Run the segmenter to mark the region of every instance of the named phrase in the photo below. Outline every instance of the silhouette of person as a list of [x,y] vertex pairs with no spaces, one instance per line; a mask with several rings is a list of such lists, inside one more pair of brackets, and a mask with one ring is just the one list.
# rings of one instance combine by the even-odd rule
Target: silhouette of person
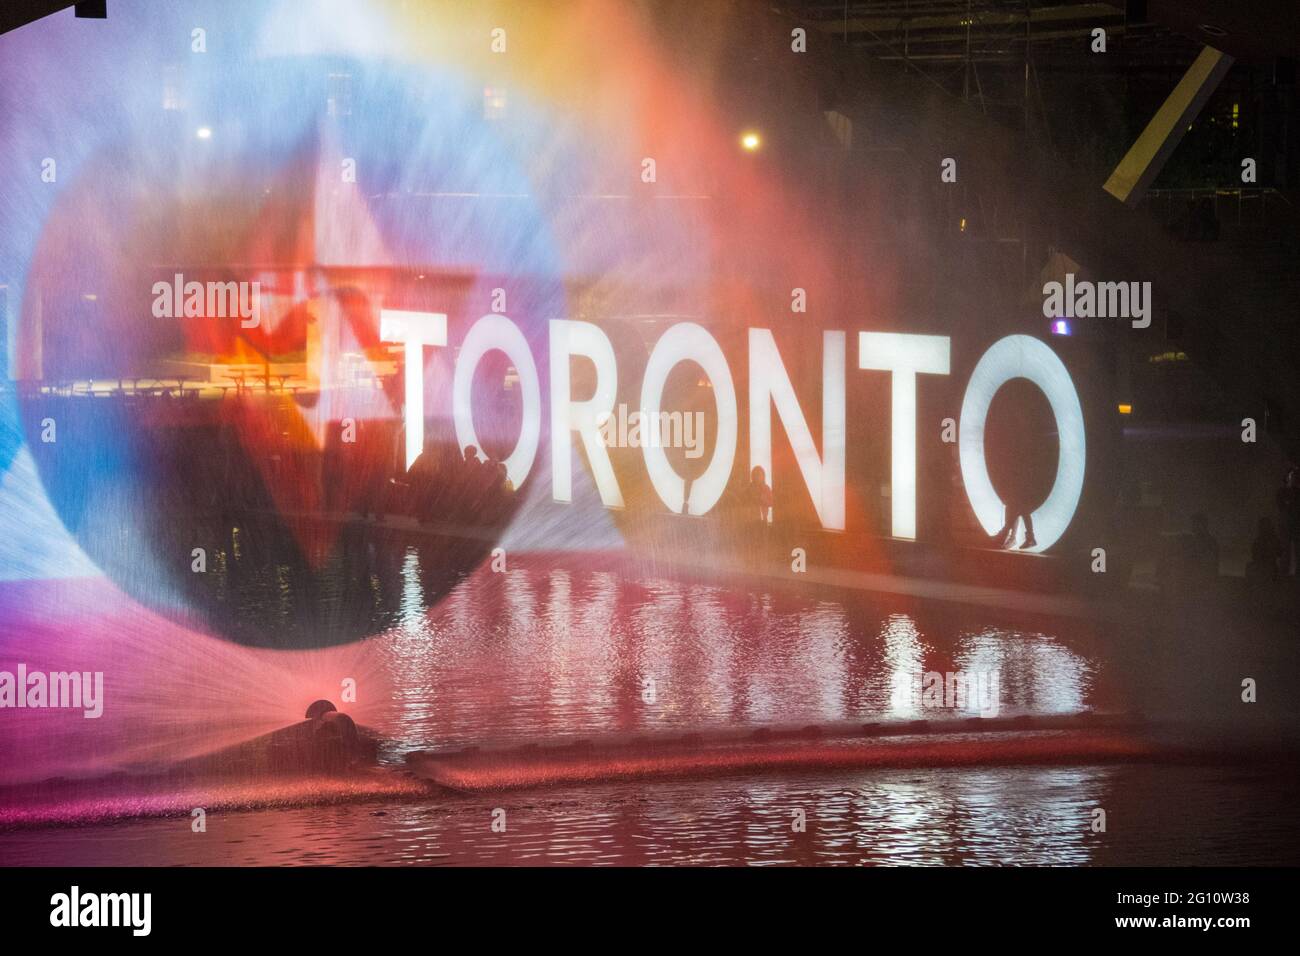
[[1278,490],[1276,498],[1281,521],[1282,546],[1281,567],[1283,574],[1290,575],[1300,572],[1300,467],[1292,467],[1286,474],[1282,487]]
[[1185,580],[1191,583],[1205,584],[1218,578],[1220,557],[1218,542],[1210,532],[1206,515],[1202,513],[1196,513],[1190,518],[1191,532],[1187,538],[1184,556]]
[[385,493],[392,476],[392,463],[387,443],[379,432],[368,424],[363,425],[358,435],[357,448],[359,461],[358,474],[355,480],[356,509],[365,518],[383,518],[386,511]]
[[1009,497],[1005,505],[1003,528],[993,537],[1000,548],[1012,548],[1014,544],[1018,521],[1023,520],[1025,528],[1025,536],[1020,545],[1021,550],[1037,546],[1033,527],[1032,508],[1022,496]]
[[491,524],[503,518],[508,508],[509,500],[513,494],[514,488],[508,477],[508,469],[504,462],[490,458],[480,464],[480,480],[481,480],[479,517],[486,523]]
[[771,523],[772,517],[773,495],[771,487],[766,483],[764,469],[760,466],[755,466],[751,472],[748,492],[751,520],[755,519],[765,526]]
[[1284,552],[1283,546],[1275,530],[1273,521],[1267,517],[1261,517],[1257,523],[1257,532],[1251,546],[1251,558],[1246,570],[1247,579],[1253,581],[1276,581],[1282,568]]
[[986,459],[991,481],[1004,502],[1004,519],[1002,527],[992,538],[993,546],[1001,548],[1014,548],[1017,529],[1020,522],[1024,522],[1024,537],[1019,546],[1022,550],[1037,546],[1032,514],[1037,504],[1045,500],[1050,489],[1056,468],[1056,439],[1051,433],[1055,426],[1049,406],[1026,380],[1008,382],[991,408],[986,427]]
[[427,509],[436,472],[435,452],[427,442],[407,471],[406,476],[408,501],[406,511],[424,523],[427,519]]
[[480,450],[470,444],[463,449],[462,484],[465,517],[474,523],[493,521],[500,494],[500,479],[498,468],[499,462],[485,455],[480,456]]

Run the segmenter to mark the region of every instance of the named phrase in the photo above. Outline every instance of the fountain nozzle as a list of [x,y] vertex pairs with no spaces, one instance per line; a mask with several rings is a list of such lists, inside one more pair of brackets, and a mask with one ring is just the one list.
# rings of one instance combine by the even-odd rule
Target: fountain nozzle
[[327,699],[318,699],[308,706],[305,715],[306,719],[313,720],[318,718],[329,712],[336,712],[337,708],[332,702]]

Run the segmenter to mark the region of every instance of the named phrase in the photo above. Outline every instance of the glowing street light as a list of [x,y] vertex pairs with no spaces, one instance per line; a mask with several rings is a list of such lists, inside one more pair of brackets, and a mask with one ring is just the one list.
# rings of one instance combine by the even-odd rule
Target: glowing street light
[[210,139],[212,135],[212,130],[208,127],[204,126],[197,129],[196,134],[197,138],[205,140]]
[[743,149],[749,152],[756,152],[763,144],[760,136],[757,132],[749,131],[742,134],[740,139],[740,143]]

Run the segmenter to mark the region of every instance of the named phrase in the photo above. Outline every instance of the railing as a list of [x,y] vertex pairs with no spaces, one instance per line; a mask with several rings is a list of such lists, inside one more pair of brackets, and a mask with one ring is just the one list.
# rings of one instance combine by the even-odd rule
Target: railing
[[[1294,212],[1294,206],[1286,194],[1273,187],[1219,187],[1150,189],[1141,202],[1161,221],[1168,224],[1174,221],[1190,207],[1207,200],[1211,203],[1215,217],[1221,221],[1234,221],[1237,225],[1266,222],[1270,208],[1288,217]],[[1243,217],[1243,211],[1251,212],[1253,216]]]

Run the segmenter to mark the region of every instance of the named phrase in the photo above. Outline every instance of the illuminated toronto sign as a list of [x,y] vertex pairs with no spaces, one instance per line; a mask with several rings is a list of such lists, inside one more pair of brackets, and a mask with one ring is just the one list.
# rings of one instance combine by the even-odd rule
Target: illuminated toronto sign
[[[1067,529],[1080,502],[1086,458],[1085,428],[1081,404],[1066,367],[1047,345],[1027,335],[1010,335],[994,343],[977,363],[962,400],[959,430],[960,467],[965,490],[981,526],[992,536],[1010,516],[990,479],[985,459],[984,430],[993,397],[1011,379],[1026,378],[1044,393],[1055,419],[1060,444],[1055,478],[1047,500],[1030,515],[1037,543],[1026,550],[1040,551],[1053,545]],[[797,467],[823,529],[844,531],[846,508],[846,332],[829,330],[822,334],[822,439],[820,453],[771,330],[750,327],[748,380],[749,468],[760,467],[776,482],[772,466],[773,407],[789,438]],[[553,500],[571,503],[574,435],[584,448],[597,492],[606,508],[623,508],[624,498],[609,455],[608,422],[614,414],[620,372],[613,345],[599,326],[583,321],[553,320],[549,324],[549,402]],[[739,433],[738,398],[727,358],[713,334],[697,323],[683,321],[667,328],[653,346],[642,374],[639,414],[649,422],[663,421],[662,400],[668,377],[683,362],[698,364],[711,385],[718,418],[711,456],[702,474],[690,484],[675,470],[661,441],[639,442],[649,479],[660,500],[672,513],[709,514],[722,497],[735,467]],[[857,335],[858,369],[891,375],[891,534],[911,540],[917,537],[917,399],[923,376],[950,375],[950,339],[945,336],[862,331]],[[519,488],[532,471],[541,436],[543,409],[537,365],[522,330],[503,314],[488,314],[470,326],[454,363],[452,413],[458,445],[481,447],[473,423],[471,386],[478,363],[492,350],[504,353],[518,373],[522,403],[521,430],[505,463],[510,481]],[[408,468],[422,451],[424,439],[424,348],[447,346],[447,315],[439,313],[381,310],[381,335],[385,341],[404,344],[406,461]],[[596,380],[589,398],[573,399],[569,364],[575,356],[592,362]]]

